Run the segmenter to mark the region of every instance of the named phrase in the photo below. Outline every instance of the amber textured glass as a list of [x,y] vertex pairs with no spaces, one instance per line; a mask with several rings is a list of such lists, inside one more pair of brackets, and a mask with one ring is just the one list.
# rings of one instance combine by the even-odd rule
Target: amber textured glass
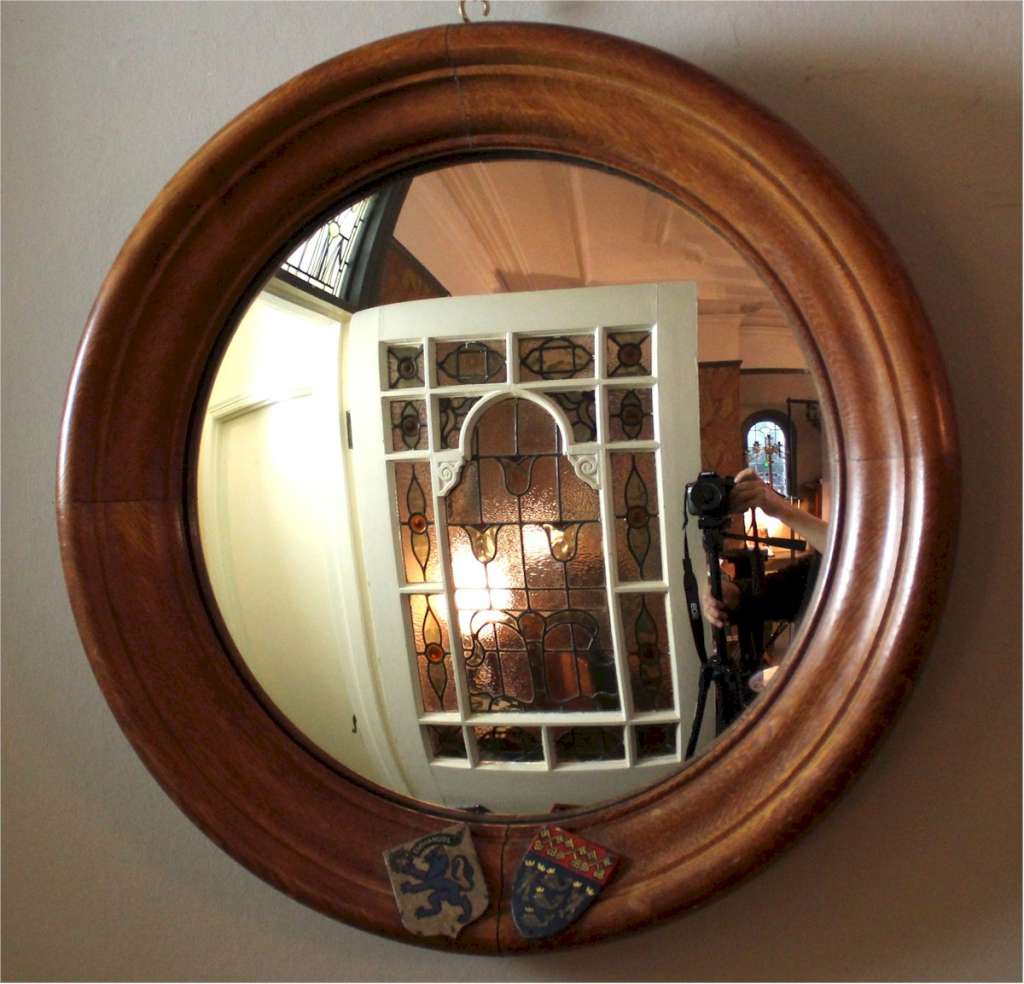
[[440,571],[435,529],[430,469],[427,462],[396,462],[391,465],[393,470],[397,512],[401,531],[402,558],[405,581],[409,584],[438,581]]
[[648,593],[623,593],[618,596],[626,645],[634,707],[638,711],[652,711],[671,710],[674,705],[666,614],[666,600],[664,594]]
[[437,342],[435,349],[435,367],[438,386],[479,384],[504,382],[507,377],[504,340],[487,340],[485,341]]
[[482,414],[470,439],[471,454],[446,501],[446,526],[451,562],[451,576],[473,710],[590,710],[618,708],[619,700],[607,603],[599,496],[577,477],[563,453],[560,433],[552,413],[532,400],[508,398],[492,404]]
[[390,422],[390,450],[398,452],[402,451],[427,449],[427,424],[426,405],[423,400],[391,400],[388,405]]
[[547,395],[565,412],[571,427],[574,441],[582,443],[597,441],[597,425],[595,405],[595,394],[593,390],[549,391]]
[[478,397],[444,397],[438,399],[438,420],[440,447],[448,449],[457,448],[459,444],[459,440],[466,417],[473,405],[478,402]]
[[396,345],[387,347],[387,379],[388,389],[400,389],[416,388],[424,386],[423,354],[421,345]]
[[532,336],[519,339],[518,347],[520,367],[519,371],[521,381],[570,379],[592,377],[594,373],[594,343],[592,335],[574,335],[570,336]]
[[612,453],[611,459],[618,578],[623,582],[657,580],[663,576],[658,511],[658,497],[656,479],[656,462],[654,453],[637,452],[633,453]]
[[651,350],[651,335],[649,330],[621,330],[608,331],[606,345],[607,376],[615,377],[650,376],[652,371]]
[[625,389],[608,387],[608,440],[613,441],[633,441],[654,439],[654,424],[652,406],[652,392],[651,388]]
[[417,662],[423,712],[456,711],[458,707],[450,640],[444,597],[440,595],[413,594],[406,596],[407,613],[410,621]]

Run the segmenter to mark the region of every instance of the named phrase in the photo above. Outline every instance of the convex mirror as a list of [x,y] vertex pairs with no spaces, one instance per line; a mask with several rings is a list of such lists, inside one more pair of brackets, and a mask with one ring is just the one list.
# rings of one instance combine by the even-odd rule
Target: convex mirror
[[[431,29],[380,41],[311,69],[248,109],[190,160],[151,206],[114,264],[89,318],[69,389],[58,471],[58,514],[65,573],[85,648],[113,712],[156,779],[203,830],[250,869],[317,910],[400,939],[487,954],[580,943],[636,928],[701,901],[764,864],[839,794],[890,722],[925,651],[946,587],[958,507],[958,459],[949,391],[926,318],[896,255],[845,184],[799,135],[698,68],[622,39],[559,27],[496,23]],[[685,764],[682,741],[692,680],[678,593],[680,482],[711,459],[700,398],[727,403],[725,390],[701,386],[700,363],[743,363],[748,346],[707,355],[704,327],[738,315],[695,266],[718,257],[758,293],[754,302],[793,335],[808,385],[786,412],[765,395],[761,452],[793,419],[820,431],[821,508],[829,527],[812,595],[771,681]],[[488,902],[456,938],[415,936],[402,924],[383,853],[461,823],[471,835]],[[553,815],[560,827],[621,859],[596,902],[555,937],[532,939],[512,919],[516,870]],[[350,273],[360,304],[310,308],[302,250],[322,229],[334,250],[357,204],[398,198],[402,209],[366,208],[364,223],[396,223],[373,241],[401,245]],[[372,701],[341,707],[347,669],[289,663],[278,680],[262,656],[368,652],[384,628],[400,641],[389,651],[410,715],[377,696],[382,728],[372,726]],[[289,317],[293,344],[276,349],[274,374],[229,386],[241,347],[265,330],[267,313]],[[550,324],[521,309],[512,321],[490,307],[574,290],[605,291],[604,311]],[[565,189],[515,205],[487,184],[530,165]],[[457,182],[463,191],[415,233],[400,223],[414,192]],[[576,191],[600,181],[645,201],[616,227]],[[321,587],[293,591],[291,573],[349,536],[352,570],[320,569]],[[519,778],[604,770],[616,781],[536,791]],[[353,438],[322,459],[303,450],[329,418],[336,434],[347,411]],[[265,481],[275,454],[296,495],[280,518]],[[340,335],[319,360],[326,386],[294,354],[321,337],[326,322]],[[315,463],[333,471],[334,502],[309,503],[303,485]],[[489,314],[478,326],[437,312],[482,294]],[[545,217],[575,217],[592,225],[549,240]],[[483,245],[447,249],[446,268],[423,249],[466,234]],[[421,760],[415,768],[374,771],[379,761],[403,764],[404,728]],[[239,447],[280,428],[290,437],[245,458]],[[452,398],[471,399],[454,448],[440,435],[460,426]],[[665,334],[650,292],[679,314]],[[221,451],[207,455],[210,415],[221,421]],[[662,362],[690,382],[663,394]],[[514,775],[503,789],[472,785],[483,775]],[[335,674],[307,715],[303,693]],[[212,526],[202,494],[208,478],[217,489]],[[749,454],[730,423],[724,451]],[[298,538],[274,539],[303,508]],[[234,527],[259,522],[261,541],[235,536]],[[325,393],[335,403],[321,416],[302,417]],[[457,207],[487,207],[460,230]],[[465,786],[438,783],[460,760]],[[794,497],[804,498],[799,432]],[[526,591],[563,592],[568,608]],[[586,392],[592,391],[596,436],[588,432]],[[236,615],[264,597],[257,622]],[[416,303],[432,317],[403,320]],[[249,412],[259,398],[282,411]],[[274,638],[289,608],[296,624]],[[602,632],[613,641],[587,660]],[[617,364],[651,375],[616,376]]]
[[[243,666],[276,711],[325,755],[378,785],[421,801],[483,813],[544,814],[622,797],[673,775],[692,757],[733,721],[715,683],[706,706],[697,708],[701,671],[682,583],[684,520],[702,579],[707,561],[697,518],[683,516],[685,489],[703,471],[731,477],[750,465],[776,494],[769,502],[828,522],[832,483],[817,391],[795,331],[756,270],[723,237],[668,197],[610,172],[537,158],[481,161],[419,173],[339,211],[289,254],[245,313],[214,377],[199,448],[197,502],[203,556],[215,601]],[[731,614],[726,654],[744,707],[779,669],[817,570],[819,554],[772,509],[734,519],[721,553]]]

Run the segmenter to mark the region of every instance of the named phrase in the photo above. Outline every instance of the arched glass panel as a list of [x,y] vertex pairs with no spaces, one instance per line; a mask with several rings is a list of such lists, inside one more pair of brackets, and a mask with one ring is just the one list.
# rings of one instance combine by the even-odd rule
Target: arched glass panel
[[472,452],[447,500],[447,525],[454,594],[473,710],[608,710],[620,707],[606,590],[599,494],[579,479],[565,454],[554,418],[536,403],[518,398],[496,402],[480,417],[472,437]]
[[345,285],[345,278],[351,263],[360,228],[371,205],[372,198],[367,198],[338,213],[295,248],[282,265],[280,269],[300,286],[334,300],[340,297]]
[[790,450],[784,428],[777,422],[769,418],[755,420],[747,429],[745,444],[748,466],[754,469],[762,479],[781,495],[788,496],[788,458]]

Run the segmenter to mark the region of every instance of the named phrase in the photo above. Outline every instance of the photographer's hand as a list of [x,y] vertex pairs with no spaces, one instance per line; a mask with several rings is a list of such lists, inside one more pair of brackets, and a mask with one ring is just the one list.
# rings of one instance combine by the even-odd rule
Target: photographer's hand
[[747,468],[738,473],[735,478],[735,485],[730,494],[729,504],[731,512],[739,514],[753,508],[759,508],[768,515],[780,520],[790,527],[794,532],[805,539],[809,545],[819,552],[824,552],[827,543],[828,527],[827,523],[796,506],[770,488],[753,469]]
[[725,628],[729,621],[729,613],[738,607],[741,599],[741,590],[736,583],[723,576],[722,581],[722,592],[723,598],[721,602],[714,598],[707,587],[702,591],[701,602],[705,617],[710,624],[717,628]]

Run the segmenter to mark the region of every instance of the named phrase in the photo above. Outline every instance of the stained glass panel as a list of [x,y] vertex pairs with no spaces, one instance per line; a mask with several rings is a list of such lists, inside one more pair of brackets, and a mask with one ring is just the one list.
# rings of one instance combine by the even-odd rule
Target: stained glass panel
[[411,624],[419,677],[422,704],[424,712],[455,711],[458,707],[444,596],[415,594],[406,596],[407,611]]
[[627,652],[634,706],[637,711],[671,710],[674,705],[669,652],[665,597],[662,593],[620,593],[619,601]]
[[438,412],[440,447],[448,449],[457,448],[459,444],[459,440],[466,417],[473,405],[478,402],[478,397],[459,397],[449,398],[445,397],[438,400]]
[[636,736],[637,759],[641,760],[663,756],[675,756],[677,748],[678,725],[673,723],[638,726],[635,730]]
[[580,727],[552,729],[558,762],[580,762],[622,760],[625,756],[624,737],[622,727]]
[[593,390],[566,391],[548,392],[547,394],[565,413],[572,428],[574,442],[594,442],[597,438],[597,426],[595,408],[595,394]]
[[746,438],[747,465],[755,470],[760,477],[781,495],[788,495],[787,466],[788,447],[785,432],[780,424],[770,419],[763,419],[755,422],[748,428]]
[[423,360],[422,345],[395,345],[387,347],[387,365],[388,389],[404,389],[422,387],[424,383]]
[[533,337],[519,339],[518,346],[520,365],[520,377],[521,381],[567,379],[593,376],[593,337],[589,335]]
[[391,451],[403,451],[427,448],[427,424],[426,405],[423,400],[391,400],[389,404]]
[[429,463],[418,462],[394,462],[393,468],[397,513],[400,525],[403,566],[406,584],[439,581],[439,562],[435,528]]
[[461,727],[445,726],[429,726],[424,729],[434,758],[456,758],[465,760],[467,756],[463,731]]
[[351,262],[358,231],[368,210],[371,200],[367,199],[335,215],[295,249],[281,266],[283,271],[317,290],[334,298],[341,297],[346,272]]
[[480,728],[473,728],[477,747],[478,760],[483,763],[527,762],[540,762],[544,760],[543,746],[540,729],[534,728],[508,727]]
[[607,375],[611,377],[651,376],[651,331],[642,331],[610,331],[607,336],[606,352],[607,366]]
[[541,406],[525,399],[504,399],[484,411],[471,438],[471,454],[445,504],[452,579],[473,710],[589,710],[618,708],[619,702],[606,597],[598,494],[577,477],[562,453],[560,436],[553,417]]
[[442,386],[504,382],[507,378],[504,340],[486,340],[488,341],[436,342],[435,361],[437,385]]
[[652,404],[652,392],[651,388],[631,389],[612,388],[608,387],[608,433],[610,441],[652,440],[654,435]]
[[662,578],[662,569],[655,457],[654,453],[612,453],[611,458],[614,509],[616,520],[616,549],[618,576],[621,581],[656,580]]

